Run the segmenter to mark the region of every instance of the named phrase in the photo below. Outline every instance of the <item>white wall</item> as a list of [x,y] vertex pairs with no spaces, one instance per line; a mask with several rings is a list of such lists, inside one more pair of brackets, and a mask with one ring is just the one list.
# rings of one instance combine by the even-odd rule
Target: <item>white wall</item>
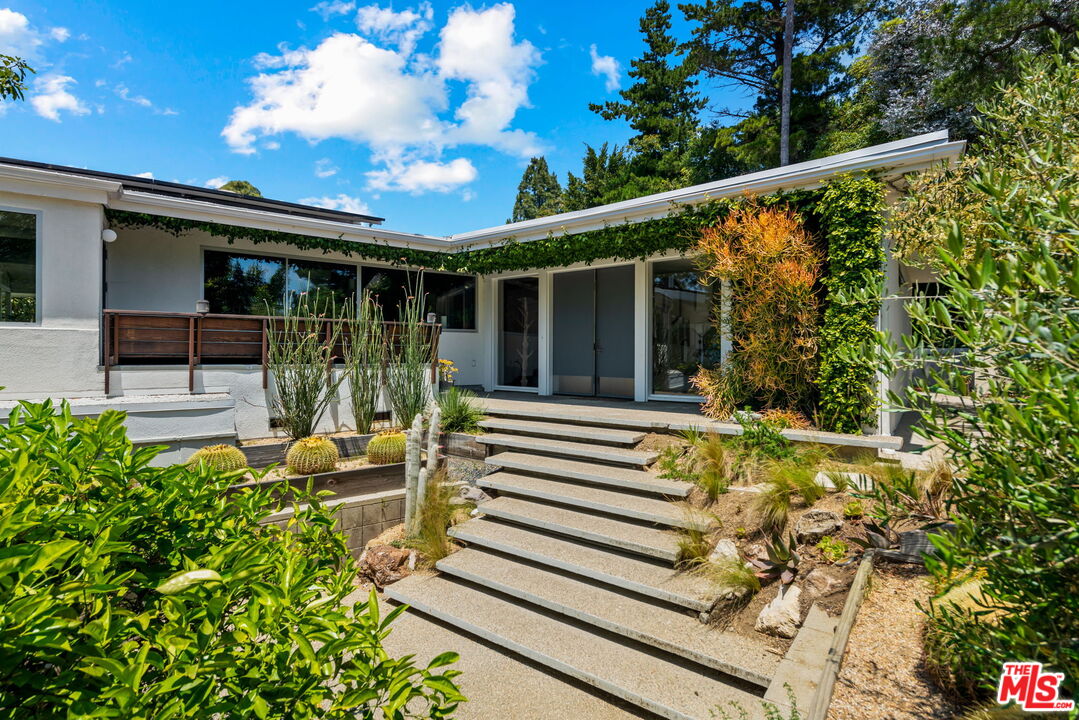
[[[196,231],[177,237],[152,228],[125,229],[117,228],[118,239],[108,247],[107,277],[108,287],[106,302],[110,309],[194,312],[196,301],[203,298],[203,249],[210,248],[281,257],[303,258],[359,265],[377,265],[381,264],[343,256],[339,253],[303,252],[286,245],[266,243],[257,245],[248,241],[238,241],[230,246],[226,240],[213,237],[202,231]],[[439,356],[453,361],[459,370],[456,380],[461,385],[482,385],[486,370],[481,340],[483,315],[477,318],[478,331],[445,330],[440,338]],[[485,285],[480,281],[477,288],[477,305],[482,304]]]
[[31,324],[0,323],[0,386],[5,386],[0,397],[91,396],[103,394],[103,376],[99,369],[102,251],[103,210],[100,204],[19,193],[18,183],[6,182],[0,189],[0,208],[38,213],[38,289],[39,322]]

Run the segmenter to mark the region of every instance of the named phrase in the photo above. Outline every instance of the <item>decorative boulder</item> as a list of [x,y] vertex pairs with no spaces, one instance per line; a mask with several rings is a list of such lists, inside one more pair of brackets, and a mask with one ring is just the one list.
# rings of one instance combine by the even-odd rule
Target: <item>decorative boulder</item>
[[810,509],[796,523],[795,530],[797,541],[802,544],[815,544],[827,535],[833,535],[841,528],[843,523],[839,515],[832,511],[820,509]]
[[737,547],[734,542],[729,539],[724,538],[719,540],[709,557],[709,562],[720,563],[727,561],[737,561],[742,558]]
[[458,495],[462,502],[469,502],[478,505],[491,499],[490,495],[480,488],[473,486],[464,486]]
[[796,634],[801,623],[800,588],[794,584],[781,587],[778,595],[762,609],[755,623],[755,630],[762,633],[785,638],[793,638]]
[[409,550],[396,548],[388,545],[381,545],[368,548],[359,559],[359,568],[361,573],[372,581],[374,585],[380,589],[405,577],[409,574],[409,568],[410,554]]
[[834,569],[820,567],[811,571],[804,579],[803,587],[810,597],[825,597],[844,590],[850,586],[852,579],[848,574],[844,574]]

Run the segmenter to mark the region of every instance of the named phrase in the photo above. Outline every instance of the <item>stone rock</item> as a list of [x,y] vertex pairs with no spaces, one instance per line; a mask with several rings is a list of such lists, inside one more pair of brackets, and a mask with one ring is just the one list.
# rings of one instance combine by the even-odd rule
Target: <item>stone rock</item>
[[836,533],[842,526],[843,522],[838,514],[832,511],[820,509],[811,509],[802,516],[796,523],[795,530],[797,541],[803,544],[815,544],[820,541],[822,537]]
[[724,538],[719,540],[708,558],[710,562],[720,563],[731,560],[738,561],[741,557],[738,549],[735,543],[729,539]]
[[405,577],[409,574],[409,566],[411,554],[409,550],[396,548],[388,545],[380,545],[367,548],[359,560],[359,568],[361,573],[372,581],[374,585],[380,589]]
[[756,558],[762,558],[766,557],[766,550],[763,544],[759,543],[754,543],[746,546],[746,557],[751,559]]
[[787,638],[792,638],[796,635],[801,622],[800,596],[801,591],[798,586],[791,584],[780,588],[779,594],[761,610],[755,624],[755,630],[762,633]]
[[824,597],[844,590],[850,586],[852,578],[849,574],[844,574],[834,569],[820,567],[811,571],[804,579],[803,587],[810,597]]
[[457,497],[453,499],[453,504],[461,504],[472,503],[478,505],[491,499],[491,496],[486,493],[483,489],[473,486],[463,486]]

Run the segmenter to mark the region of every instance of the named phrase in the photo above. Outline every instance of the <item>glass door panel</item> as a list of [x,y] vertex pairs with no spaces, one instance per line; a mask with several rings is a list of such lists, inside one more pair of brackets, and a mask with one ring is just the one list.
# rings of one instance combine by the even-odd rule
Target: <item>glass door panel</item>
[[658,394],[698,394],[689,381],[700,366],[711,368],[718,367],[720,359],[720,343],[713,322],[714,293],[710,286],[701,284],[699,277],[691,261],[680,259],[654,263],[652,277],[652,392]]
[[538,286],[538,278],[515,278],[499,281],[500,297],[499,363],[499,384],[505,386],[538,388]]

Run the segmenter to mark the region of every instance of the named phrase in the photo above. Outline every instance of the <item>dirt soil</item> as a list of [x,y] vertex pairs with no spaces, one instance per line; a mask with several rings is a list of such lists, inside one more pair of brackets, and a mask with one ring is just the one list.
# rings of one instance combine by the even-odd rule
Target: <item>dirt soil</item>
[[925,668],[923,648],[924,616],[915,603],[928,600],[930,592],[924,569],[916,566],[881,563],[876,568],[848,642],[846,654],[835,687],[827,720],[943,720],[954,717],[956,709],[947,698],[933,683]]
[[685,441],[673,435],[664,433],[648,433],[645,438],[634,447],[635,450],[660,452],[669,447],[685,447]]

